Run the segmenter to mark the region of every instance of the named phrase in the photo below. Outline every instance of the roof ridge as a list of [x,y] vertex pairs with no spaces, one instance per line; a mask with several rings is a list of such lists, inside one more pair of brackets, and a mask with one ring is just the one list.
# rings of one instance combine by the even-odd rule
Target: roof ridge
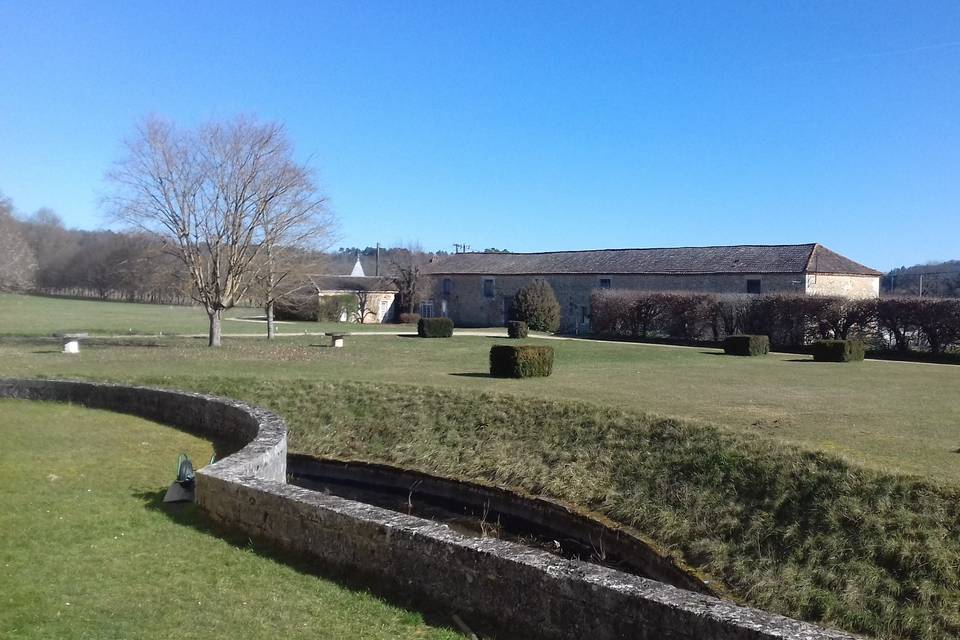
[[786,243],[782,244],[745,244],[723,245],[696,245],[661,247],[631,247],[588,249],[560,250],[548,251],[525,252],[489,253],[481,251],[474,251],[449,254],[442,257],[449,257],[459,255],[487,255],[498,256],[511,255],[515,256],[522,255],[546,255],[566,253],[580,253],[626,251],[648,251],[690,249],[739,248],[767,248],[800,247],[808,246],[812,249],[820,243]]

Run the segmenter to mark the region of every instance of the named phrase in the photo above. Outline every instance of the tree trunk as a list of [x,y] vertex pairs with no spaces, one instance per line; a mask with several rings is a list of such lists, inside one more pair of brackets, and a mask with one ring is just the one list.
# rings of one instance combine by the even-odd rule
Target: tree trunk
[[208,312],[209,320],[209,333],[208,346],[213,347],[217,347],[221,346],[221,331],[222,309],[218,309]]
[[267,332],[267,338],[272,340],[275,336],[274,313],[274,301],[270,300],[266,306]]

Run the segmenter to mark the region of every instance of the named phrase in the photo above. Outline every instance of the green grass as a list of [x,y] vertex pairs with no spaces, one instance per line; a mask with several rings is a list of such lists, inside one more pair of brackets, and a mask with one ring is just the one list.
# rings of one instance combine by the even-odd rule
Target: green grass
[[[0,294],[0,335],[41,336],[69,332],[85,332],[95,335],[138,336],[207,334],[209,320],[201,307],[192,307],[83,300],[4,294]],[[263,309],[235,308],[226,312],[223,324],[223,334],[265,335],[266,331]],[[339,330],[362,331],[397,329],[415,331],[413,325],[362,325],[337,323],[291,322],[277,322],[277,332],[290,334]]]
[[776,612],[884,638],[944,639],[960,633],[960,488],[861,469],[835,457],[700,425],[583,403],[523,399],[512,396],[371,383],[267,381],[205,378],[169,380],[178,386],[212,391],[270,407],[290,418],[291,449],[312,454],[384,462],[435,473],[510,486],[580,504],[647,533],[689,561],[722,580],[738,600]]
[[85,345],[78,357],[59,354],[59,343],[34,340],[0,340],[0,375],[92,377],[127,380],[151,376],[219,376],[250,375],[278,381],[305,379],[409,383],[467,390],[507,392],[535,398],[570,399],[718,424],[753,436],[771,438],[833,453],[876,469],[919,474],[942,480],[960,482],[960,404],[960,367],[874,361],[851,364],[815,363],[807,356],[772,354],[761,359],[722,356],[718,350],[662,347],[633,344],[528,339],[523,344],[548,344],[556,349],[554,373],[546,379],[498,380],[487,377],[489,346],[506,341],[475,336],[432,340],[389,336],[348,337],[345,349],[321,348],[321,338],[250,339],[227,341],[221,350],[209,350],[202,340],[155,340],[157,346],[102,344]]
[[383,638],[453,639],[456,633],[426,625],[418,615],[388,605],[366,593],[351,591],[275,560],[247,545],[235,545],[208,532],[194,506],[164,507],[158,502],[175,472],[176,454],[186,450],[196,462],[208,460],[211,450],[209,443],[176,430],[127,416],[54,404],[0,400],[0,616],[0,636],[6,639],[91,638]]
[[489,347],[506,340],[471,336],[437,340],[384,336],[355,336],[343,350],[321,347],[318,338],[291,337],[271,342],[257,338],[228,341],[222,349],[210,350],[198,339],[92,341],[78,357],[60,354],[58,342],[32,337],[0,340],[0,375],[91,378],[150,383],[220,393],[273,407],[289,420],[294,450],[391,462],[431,471],[512,485],[582,504],[641,529],[719,577],[744,601],[788,614],[892,638],[940,638],[960,635],[960,515],[960,402],[960,367],[874,361],[852,364],[816,363],[806,356],[771,354],[763,358],[730,358],[713,349],[663,347],[623,343],[529,339],[511,344],[548,344],[556,350],[554,373],[548,379],[498,380],[487,376]]

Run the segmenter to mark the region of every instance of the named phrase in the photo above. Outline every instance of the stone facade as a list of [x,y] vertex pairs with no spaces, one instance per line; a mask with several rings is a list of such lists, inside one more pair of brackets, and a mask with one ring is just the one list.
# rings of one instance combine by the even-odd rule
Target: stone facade
[[511,254],[461,253],[432,260],[425,270],[429,280],[426,297],[420,310],[422,316],[448,316],[459,326],[502,326],[509,317],[511,302],[517,291],[535,279],[545,280],[553,287],[561,307],[561,331],[571,333],[589,332],[590,296],[597,289],[616,289],[650,291],[697,292],[723,294],[790,293],[804,295],[837,295],[851,297],[875,297],[879,295],[879,273],[816,243],[795,245],[748,245],[646,249],[619,249]]
[[509,317],[511,303],[518,290],[527,285],[535,278],[546,280],[553,288],[561,307],[561,331],[572,333],[589,332],[590,298],[593,291],[603,288],[660,291],[708,292],[722,294],[741,294],[749,292],[748,285],[755,293],[786,293],[832,295],[842,295],[850,297],[875,297],[879,295],[879,277],[870,276],[808,274],[730,274],[662,275],[626,274],[595,275],[557,274],[537,276],[515,275],[435,275],[430,278],[427,303],[421,306],[422,315],[447,316],[458,326],[502,326]]

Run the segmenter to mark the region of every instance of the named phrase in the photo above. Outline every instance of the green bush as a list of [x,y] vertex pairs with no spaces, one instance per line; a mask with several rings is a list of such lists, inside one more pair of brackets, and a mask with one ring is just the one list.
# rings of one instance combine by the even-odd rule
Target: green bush
[[282,321],[317,321],[319,318],[319,303],[318,296],[314,295],[307,295],[305,296],[287,296],[276,300],[274,304],[274,319]]
[[729,355],[746,356],[758,356],[768,354],[770,345],[768,336],[764,335],[734,335],[726,338],[723,344],[725,353]]
[[554,354],[553,348],[545,346],[517,345],[495,345],[491,347],[489,358],[490,362],[490,375],[494,377],[509,378],[543,377],[548,376],[552,373]]
[[506,325],[508,333],[508,337],[513,338],[524,338],[528,337],[529,327],[524,321],[508,321]]
[[864,358],[864,346],[862,342],[857,340],[822,340],[814,343],[812,349],[815,361],[828,362],[841,362],[862,361]]
[[425,338],[448,338],[452,336],[454,325],[453,321],[448,318],[421,318],[418,322],[418,336]]
[[339,294],[341,295],[323,296],[319,302],[318,316],[319,320],[327,322],[339,322],[344,315],[349,319],[355,316],[358,307],[357,296],[350,294]]
[[526,322],[529,328],[536,331],[555,332],[560,328],[560,306],[551,286],[545,280],[534,280],[533,282],[518,291],[513,301],[512,312],[513,320]]

